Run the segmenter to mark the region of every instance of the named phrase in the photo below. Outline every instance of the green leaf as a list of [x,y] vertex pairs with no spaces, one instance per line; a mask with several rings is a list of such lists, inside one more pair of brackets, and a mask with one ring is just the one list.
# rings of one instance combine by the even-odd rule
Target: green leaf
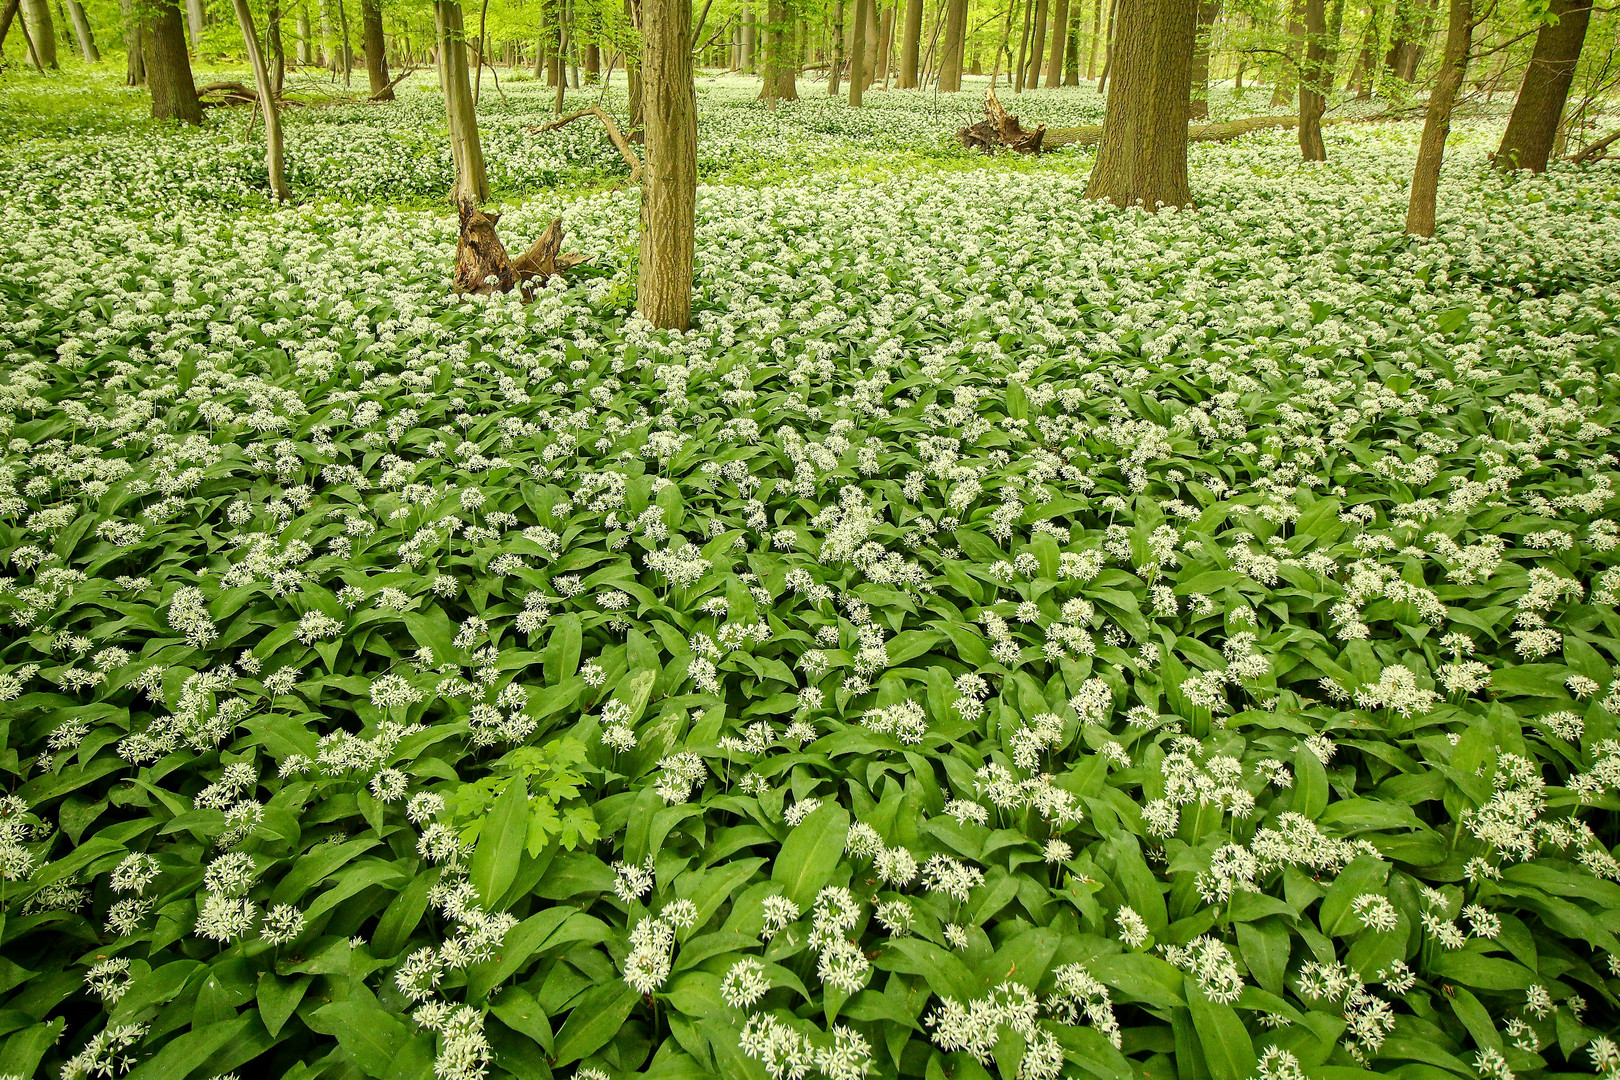
[[1388,862],[1363,853],[1341,871],[1323,899],[1319,915],[1319,922],[1323,932],[1334,937],[1344,937],[1363,929],[1360,919],[1353,914],[1352,905],[1356,898],[1366,893],[1382,893],[1390,868]]
[[551,632],[543,657],[543,666],[545,681],[554,686],[573,676],[579,669],[582,645],[582,632],[580,619],[577,614],[569,613],[558,616],[553,620]]
[[1211,1080],[1249,1080],[1257,1071],[1258,1063],[1251,1038],[1238,1014],[1228,1005],[1212,1001],[1203,994],[1194,980],[1188,975],[1185,985],[1185,994],[1193,1026],[1197,1033]]
[[250,1023],[250,1017],[238,1018],[191,1029],[169,1041],[155,1054],[141,1063],[129,1076],[130,1080],[182,1080],[204,1064],[214,1053],[240,1034]]
[[339,1044],[368,1076],[381,1079],[387,1076],[395,1056],[401,1046],[409,1040],[411,1031],[403,1020],[373,1004],[357,999],[332,1002],[301,1017],[313,1031],[336,1038]]
[[509,781],[483,825],[469,867],[469,878],[485,904],[491,907],[500,899],[516,877],[528,829],[528,793],[526,779],[518,777]]
[[1293,810],[1307,818],[1314,820],[1320,816],[1328,805],[1328,783],[1325,768],[1320,758],[1308,748],[1302,745],[1295,752],[1295,778],[1293,792]]
[[640,998],[635,990],[620,980],[595,987],[584,995],[570,1012],[556,1038],[555,1066],[565,1066],[593,1054],[612,1039]]
[[782,887],[782,894],[797,904],[802,912],[808,912],[816,894],[829,883],[842,857],[849,828],[849,815],[839,804],[827,801],[788,834],[773,865],[772,880]]

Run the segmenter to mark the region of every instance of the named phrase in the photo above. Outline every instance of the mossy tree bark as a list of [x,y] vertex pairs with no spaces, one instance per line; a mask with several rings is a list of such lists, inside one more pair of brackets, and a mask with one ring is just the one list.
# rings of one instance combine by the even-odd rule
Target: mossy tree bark
[[1118,21],[1113,92],[1109,95],[1099,150],[1086,190],[1087,198],[1106,198],[1121,206],[1141,205],[1152,212],[1162,205],[1182,206],[1191,203],[1187,164],[1188,119],[1196,0],[1121,0]]
[[370,93],[373,100],[386,101],[394,100],[395,96],[390,83],[386,53],[386,46],[380,0],[361,0],[363,28],[363,46]]
[[54,21],[51,14],[48,0],[22,0],[21,13],[25,26],[32,41],[35,52],[41,64],[48,68],[55,69],[59,68]]
[[1299,115],[1298,138],[1304,161],[1327,161],[1327,156],[1321,128],[1321,120],[1325,111],[1327,84],[1332,80],[1332,69],[1326,64],[1328,30],[1325,0],[1304,0],[1305,56],[1301,69],[1299,93]]
[[64,0],[64,6],[73,27],[83,60],[90,64],[98,64],[101,58],[86,13],[78,0]]
[[1431,237],[1436,226],[1438,183],[1453,110],[1465,77],[1475,20],[1471,0],[1451,0],[1445,51],[1429,101],[1410,192],[1406,230],[1408,234]]
[[642,44],[643,93],[646,127],[646,159],[643,171],[637,309],[654,326],[685,331],[689,327],[694,256],[697,128],[690,39],[692,16],[692,0],[644,0]]
[[855,10],[852,33],[850,65],[849,104],[853,107],[861,107],[865,84],[869,7],[867,0],[854,0]]
[[1512,113],[1494,162],[1502,169],[1522,168],[1535,172],[1545,171],[1556,140],[1558,127],[1585,40],[1592,7],[1592,0],[1552,0],[1549,13],[1553,19],[1541,28]]
[[1054,0],[1051,41],[1047,62],[1044,85],[1049,89],[1062,85],[1064,52],[1069,39],[1070,0]]
[[439,67],[457,177],[457,198],[466,197],[480,202],[488,198],[489,190],[469,75],[462,8],[458,0],[434,0],[438,39]]
[[134,14],[132,0],[121,0],[121,10],[124,28],[124,41],[126,49],[126,85],[133,86],[143,85],[146,79],[141,22]]
[[201,125],[202,109],[195,88],[186,45],[184,24],[179,7],[171,0],[150,0],[146,3],[143,33],[143,53],[148,87],[151,93],[153,119],[176,120],[195,125]]

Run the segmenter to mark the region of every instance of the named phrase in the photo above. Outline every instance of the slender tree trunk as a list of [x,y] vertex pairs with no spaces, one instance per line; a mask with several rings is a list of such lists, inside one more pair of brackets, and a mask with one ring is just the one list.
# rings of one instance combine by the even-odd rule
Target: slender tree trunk
[[1151,212],[1162,205],[1182,206],[1191,203],[1187,164],[1187,131],[1196,0],[1131,0],[1120,7],[1114,92],[1109,95],[1097,158],[1085,192],[1088,198],[1106,198],[1123,207],[1139,204]]
[[1103,0],[1093,0],[1093,11],[1090,35],[1088,57],[1086,67],[1086,79],[1091,80],[1097,78],[1099,73],[1097,66],[1098,50],[1104,35],[1103,16]]
[[762,101],[798,100],[795,55],[796,51],[795,30],[791,12],[782,0],[769,0],[767,7],[767,23],[765,35],[764,85],[760,96]]
[[1221,14],[1221,0],[1197,0],[1196,13],[1196,30],[1191,79],[1192,91],[1190,110],[1191,118],[1200,120],[1207,119],[1210,69],[1210,59],[1209,46],[1214,27]]
[[1024,74],[1024,87],[1034,90],[1039,84],[1039,77],[1043,63],[1048,11],[1048,0],[1035,0],[1033,26],[1027,70]]
[[1299,114],[1298,135],[1303,161],[1327,161],[1326,149],[1321,130],[1321,119],[1325,109],[1325,94],[1324,79],[1331,79],[1331,72],[1325,69],[1327,26],[1325,0],[1304,0],[1303,8],[1306,43],[1299,88]]
[[456,197],[484,201],[490,196],[468,69],[466,40],[461,6],[458,0],[435,0],[435,12],[438,35],[439,65],[457,177]]
[[269,68],[273,96],[279,100],[282,95],[285,82],[286,56],[281,27],[282,12],[277,0],[270,0],[267,12],[267,41],[270,49]]
[[851,46],[849,93],[849,104],[853,107],[860,107],[865,84],[866,64],[867,25],[869,16],[867,0],[853,0],[855,8],[853,23]]
[[201,125],[202,110],[197,96],[185,43],[185,29],[180,9],[172,3],[155,3],[148,6],[143,33],[143,50],[148,86],[152,95],[152,117],[161,120],[177,120],[196,125]]
[[296,20],[298,41],[296,54],[297,62],[300,66],[310,66],[316,63],[315,53],[312,47],[312,41],[313,37],[307,3],[300,3]]
[[65,8],[73,28],[82,59],[89,64],[99,64],[101,59],[87,16],[78,0],[64,0]]
[[1072,16],[1067,29],[1062,82],[1063,86],[1078,86],[1080,79],[1081,26],[1084,15],[1084,0],[1074,0],[1071,9]]
[[571,25],[572,5],[568,0],[558,0],[558,12],[560,17],[557,50],[556,65],[558,77],[555,83],[556,90],[554,102],[555,113],[559,116],[563,115],[567,83],[566,72],[568,51],[572,29]]
[[829,70],[828,93],[830,97],[838,97],[845,52],[844,45],[844,27],[845,7],[844,0],[836,0],[833,11],[833,22],[831,38],[832,53]]
[[900,89],[915,88],[919,85],[919,61],[921,32],[923,19],[923,0],[907,0],[905,17],[901,39],[898,85]]
[[867,51],[865,69],[867,89],[871,89],[879,78],[880,58],[882,54],[884,29],[882,13],[879,9],[877,0],[868,0],[867,21]]
[[689,327],[694,257],[697,129],[690,40],[692,21],[692,0],[643,0],[642,59],[646,123],[646,160],[642,182],[641,219],[637,310],[654,326],[685,331]]
[[878,77],[878,72],[882,72],[883,88],[888,89],[892,64],[894,29],[898,9],[897,4],[883,7],[880,22],[878,44],[876,52],[877,60],[872,72],[872,78],[875,84]]
[[[642,72],[639,52],[629,48],[625,55],[628,103],[631,131],[627,136],[630,141],[641,142],[644,122],[644,102]],[[639,32],[642,26],[640,0],[624,0],[625,21]]]
[[1045,86],[1052,89],[1062,84],[1064,51],[1068,42],[1069,0],[1053,0],[1053,9],[1051,43],[1046,67]]
[[133,86],[143,85],[146,79],[145,66],[143,56],[141,21],[134,16],[132,0],[121,0],[121,9],[124,27],[124,39],[126,50],[126,85]]
[[1300,19],[1303,0],[1290,0],[1286,29],[1289,40],[1286,52],[1289,60],[1279,67],[1270,104],[1276,108],[1293,102],[1295,86],[1298,80],[1297,71],[1301,58],[1300,44],[1304,34],[1304,26]]
[[21,0],[21,14],[24,25],[28,32],[38,59],[43,66],[52,69],[59,69],[56,39],[56,30],[47,0]]
[[1474,24],[1471,0],[1451,0],[1444,57],[1430,96],[1411,188],[1406,228],[1408,234],[1431,237],[1435,231],[1437,197],[1440,172],[1453,109],[1465,77]]
[[1024,0],[1021,33],[1016,67],[1013,73],[1013,85],[1015,93],[1022,93],[1024,86],[1024,73],[1026,69],[1028,49],[1032,26],[1034,0]]
[[191,35],[193,48],[201,57],[202,36],[205,31],[207,23],[203,0],[186,0],[187,20]]
[[1370,7],[1368,19],[1364,32],[1352,84],[1357,88],[1357,100],[1371,100],[1375,80],[1374,55],[1380,36],[1380,25],[1381,5],[1375,1]]
[[233,0],[236,18],[243,37],[246,54],[253,73],[266,135],[266,163],[273,199],[286,202],[290,197],[284,174],[282,135],[278,106],[272,85],[269,70],[262,52],[247,0]]
[[394,100],[395,95],[391,87],[386,55],[386,46],[380,0],[361,0],[363,27],[363,43],[370,95],[377,100]]
[[958,92],[961,88],[968,2],[964,0],[946,0],[944,32],[941,57],[939,89],[943,92]]
[[1108,23],[1105,38],[1105,54],[1103,67],[1098,80],[1097,90],[1100,95],[1106,92],[1106,86],[1114,64],[1116,45],[1116,26],[1119,17],[1121,0],[1111,0]]
[[594,84],[600,81],[601,71],[601,55],[599,41],[601,30],[600,14],[594,7],[589,10],[587,18],[586,39],[583,50],[584,82]]
[[1549,13],[1556,21],[1542,25],[1506,130],[1493,162],[1501,169],[1520,168],[1542,173],[1546,169],[1587,32],[1593,0],[1552,0]]
[[756,65],[756,51],[757,31],[755,13],[752,7],[744,7],[742,22],[742,71],[752,73]]

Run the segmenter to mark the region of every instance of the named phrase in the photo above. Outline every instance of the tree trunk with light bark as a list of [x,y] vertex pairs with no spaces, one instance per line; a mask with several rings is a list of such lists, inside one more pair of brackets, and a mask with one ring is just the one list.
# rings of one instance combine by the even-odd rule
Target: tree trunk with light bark
[[939,89],[943,92],[955,92],[961,89],[967,15],[967,0],[946,0],[946,5],[940,66]]
[[126,85],[133,86],[144,85],[146,78],[142,40],[143,36],[141,22],[134,12],[132,0],[121,0],[121,10],[124,28],[124,41],[126,49]]
[[1438,184],[1454,105],[1466,74],[1474,22],[1471,0],[1451,0],[1445,51],[1429,101],[1410,193],[1406,230],[1408,234],[1431,237],[1436,227]]
[[1533,53],[1494,163],[1501,169],[1527,169],[1536,173],[1545,171],[1556,141],[1559,125],[1584,43],[1592,8],[1592,0],[1552,0],[1549,13],[1555,20],[1543,26],[1538,33]]
[[1039,85],[1039,78],[1045,59],[1045,48],[1048,8],[1048,0],[1035,0],[1027,69],[1023,73],[1023,86],[1032,90]]
[[284,174],[282,133],[279,115],[279,109],[268,66],[260,46],[251,11],[246,0],[233,0],[234,11],[242,35],[249,65],[253,72],[260,110],[264,121],[266,145],[266,163],[272,195],[277,201],[287,201],[290,197]]
[[99,64],[101,59],[87,16],[78,0],[64,0],[64,6],[73,28],[82,59],[89,64]]
[[1070,10],[1069,0],[1053,0],[1052,30],[1050,47],[1047,61],[1044,85],[1048,88],[1053,88],[1061,85],[1063,74],[1063,57],[1069,38],[1068,30]]
[[923,18],[923,0],[907,0],[901,43],[898,79],[898,88],[916,88],[919,84],[920,41]]
[[21,16],[39,62],[46,68],[59,69],[56,31],[48,0],[21,0]]
[[1187,163],[1188,120],[1196,0],[1123,0],[1119,8],[1113,92],[1109,95],[1098,155],[1085,191],[1088,198],[1108,199],[1121,207],[1139,205],[1152,212],[1162,205],[1184,206],[1191,202]]
[[689,328],[694,261],[697,124],[690,41],[692,18],[692,0],[643,0],[642,61],[646,143],[646,159],[643,171],[637,305],[638,312],[655,326],[683,331]]
[[438,38],[439,66],[457,178],[456,197],[482,201],[490,196],[468,69],[463,14],[459,0],[435,0],[435,13]]

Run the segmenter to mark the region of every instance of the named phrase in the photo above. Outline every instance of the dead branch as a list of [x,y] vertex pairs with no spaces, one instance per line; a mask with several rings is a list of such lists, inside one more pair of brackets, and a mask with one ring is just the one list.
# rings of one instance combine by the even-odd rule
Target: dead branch
[[599,106],[592,106],[559,118],[546,124],[527,128],[532,133],[543,133],[555,130],[585,116],[596,116],[603,124],[610,140],[630,169],[630,178],[633,183],[640,183],[644,163],[632,150],[611,115]]
[[1607,159],[1607,149],[1620,140],[1620,129],[1588,146],[1570,160],[1576,164],[1590,163]]
[[391,80],[385,88],[370,96],[365,100],[369,103],[379,102],[384,94],[389,93],[405,79],[420,69],[416,68],[409,68]]

